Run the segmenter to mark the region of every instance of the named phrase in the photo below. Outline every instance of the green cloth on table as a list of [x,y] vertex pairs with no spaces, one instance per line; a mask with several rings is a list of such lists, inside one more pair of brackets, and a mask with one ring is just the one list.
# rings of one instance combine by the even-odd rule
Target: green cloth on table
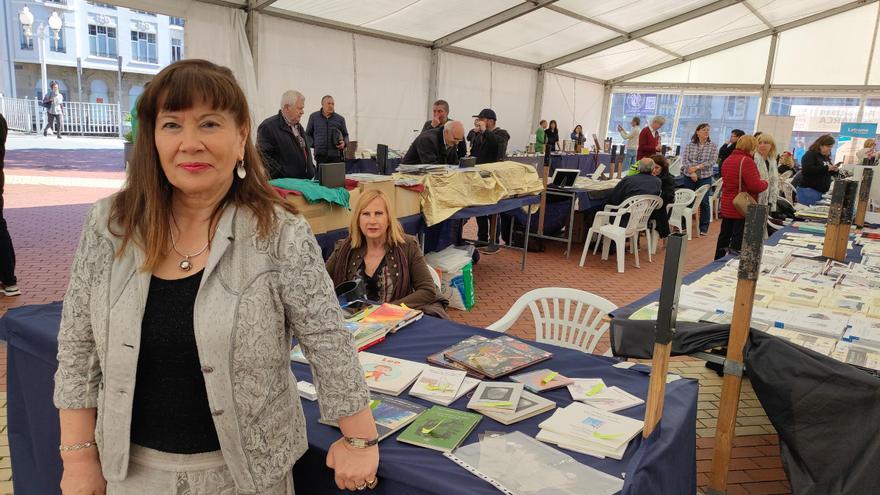
[[270,180],[269,183],[274,186],[282,189],[296,191],[300,192],[309,203],[313,203],[321,200],[331,203],[350,209],[349,200],[349,193],[344,187],[334,188],[329,188],[321,185],[309,179],[281,178]]

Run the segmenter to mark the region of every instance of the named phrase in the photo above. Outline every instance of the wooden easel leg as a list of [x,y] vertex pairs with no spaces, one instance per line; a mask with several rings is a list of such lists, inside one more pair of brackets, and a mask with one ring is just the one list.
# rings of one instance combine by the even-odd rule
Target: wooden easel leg
[[743,369],[743,349],[748,337],[755,291],[760,268],[763,245],[763,236],[767,218],[768,209],[766,205],[751,205],[747,214],[736,289],[733,314],[724,369],[725,373],[717,423],[711,475],[710,474],[709,493],[713,495],[725,493],[740,395]]

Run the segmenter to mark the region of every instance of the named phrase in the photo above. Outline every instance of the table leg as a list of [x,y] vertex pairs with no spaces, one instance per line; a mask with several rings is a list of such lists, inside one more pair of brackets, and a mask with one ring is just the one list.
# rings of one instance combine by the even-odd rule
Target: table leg
[[530,206],[526,209],[528,210],[527,220],[524,237],[524,243],[523,250],[521,271],[525,271],[526,261],[528,251],[528,247],[530,236],[530,225],[532,216],[532,212]]
[[575,210],[576,198],[576,194],[572,193],[570,197],[571,198],[570,213],[569,223],[567,236],[567,240],[566,259],[569,259],[570,257],[571,248],[573,236],[573,229]]
[[497,213],[490,216],[489,237],[490,235],[489,242],[489,246],[493,246],[497,244],[496,241],[496,236],[498,225],[499,215],[501,215]]

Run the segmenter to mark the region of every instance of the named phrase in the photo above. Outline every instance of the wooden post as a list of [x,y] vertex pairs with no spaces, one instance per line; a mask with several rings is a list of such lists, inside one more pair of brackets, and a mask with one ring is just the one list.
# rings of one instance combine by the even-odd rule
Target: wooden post
[[823,256],[843,262],[845,258],[851,223],[857,183],[850,181],[839,179],[834,182],[826,229],[823,251]]
[[675,330],[677,315],[677,308],[684,264],[686,241],[685,235],[678,233],[668,237],[666,258],[661,285],[658,316],[655,328],[655,342],[652,358],[652,368],[650,378],[643,435],[645,439],[653,432],[662,417],[667,373],[671,349],[671,343]]
[[763,235],[766,228],[768,206],[755,204],[749,207],[746,218],[739,264],[738,281],[735,295],[734,306],[725,362],[723,385],[716,430],[712,467],[708,495],[723,495],[726,491],[728,471],[736,423],[737,412],[740,395],[743,367],[743,348],[748,337],[757,279],[760,273],[763,247]]
[[863,173],[862,179],[859,187],[857,207],[854,222],[859,228],[864,227],[866,214],[869,201],[873,177],[873,169],[865,168],[862,173]]
[[543,189],[541,194],[539,215],[538,224],[538,233],[543,236],[544,234],[544,225],[546,209],[546,204],[548,183],[548,179],[550,168],[548,163],[543,166],[543,178],[542,176]]

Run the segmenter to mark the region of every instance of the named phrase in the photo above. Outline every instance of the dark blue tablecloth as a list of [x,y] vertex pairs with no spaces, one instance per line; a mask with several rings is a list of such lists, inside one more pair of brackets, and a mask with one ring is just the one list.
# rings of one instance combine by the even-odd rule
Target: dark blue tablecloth
[[[350,160],[346,160],[346,174],[361,173],[366,173],[379,174],[378,165],[376,159],[354,159]],[[389,175],[395,172],[400,162],[400,158],[389,158],[386,163],[387,169],[385,174]]]
[[[59,437],[57,412],[52,405],[53,376],[56,366],[57,334],[61,308],[59,303],[11,309],[0,322],[0,334],[8,341],[8,426],[15,494],[20,495],[41,495],[57,493],[61,469],[57,448]],[[664,415],[660,426],[648,441],[637,438],[630,445],[623,460],[600,459],[570,452],[577,460],[608,473],[626,477],[625,494],[693,495],[696,486],[695,437],[697,382],[683,379],[667,384]],[[496,489],[444,458],[437,452],[399,443],[393,437],[381,442],[380,485],[371,493],[390,494],[496,494]],[[492,332],[425,317],[372,348],[373,352],[418,361],[472,334],[497,335]],[[614,360],[547,345],[535,344],[555,353],[553,359],[542,364],[571,377],[601,377],[610,385],[616,385],[642,398],[646,398],[648,386],[647,368],[640,365],[628,370],[610,367]],[[339,435],[338,430],[317,423],[318,407],[316,402],[302,401],[308,423],[309,451],[294,468],[298,494],[339,493],[332,481],[332,474],[324,465],[327,448]],[[508,427],[485,417],[464,444],[476,441],[478,432],[519,430],[535,436],[538,424],[551,414],[545,413]],[[563,407],[571,402],[568,392],[563,389],[543,394]],[[308,366],[293,364],[297,378],[312,380]],[[644,405],[621,412],[630,417],[643,418],[646,410]],[[462,398],[451,406],[463,410],[467,399]],[[407,398],[425,405],[431,404],[402,394]]]

